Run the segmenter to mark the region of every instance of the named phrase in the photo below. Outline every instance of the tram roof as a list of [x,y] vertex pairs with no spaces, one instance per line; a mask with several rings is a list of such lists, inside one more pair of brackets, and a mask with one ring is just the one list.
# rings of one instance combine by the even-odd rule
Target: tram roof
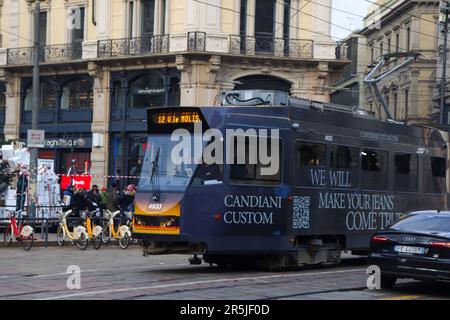
[[225,123],[227,124],[246,127],[253,125],[258,126],[283,129],[293,129],[293,123],[305,123],[316,124],[322,126],[333,126],[341,128],[341,130],[350,129],[396,136],[400,136],[424,140],[433,140],[441,143],[449,141],[447,133],[431,126],[419,125],[409,125],[398,122],[376,119],[372,116],[358,112],[361,110],[356,110],[349,108],[345,110],[334,108],[319,108],[315,105],[305,105],[303,106],[296,105],[292,106],[225,106],[215,107],[209,106],[199,107],[210,125],[210,126],[215,127]]

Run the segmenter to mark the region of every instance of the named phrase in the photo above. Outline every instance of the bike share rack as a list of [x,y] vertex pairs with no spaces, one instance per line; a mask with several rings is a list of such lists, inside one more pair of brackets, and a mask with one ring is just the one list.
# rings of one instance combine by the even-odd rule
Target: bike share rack
[[[25,224],[26,223],[34,227],[40,225],[41,233],[40,231],[41,236],[44,240],[44,247],[46,248],[48,247],[48,243],[49,225],[53,222],[57,223],[61,220],[58,218],[34,217],[23,216],[17,219],[23,220]],[[16,206],[2,206],[0,208],[3,212],[7,212],[7,215],[9,215],[16,212]],[[11,219],[7,217],[0,217],[0,230],[1,230],[0,234],[4,233],[7,226],[3,221],[8,221]],[[56,209],[61,208],[61,210],[66,207],[60,206],[36,206],[37,212],[39,212],[39,209]],[[24,209],[25,213],[27,210],[27,206]]]

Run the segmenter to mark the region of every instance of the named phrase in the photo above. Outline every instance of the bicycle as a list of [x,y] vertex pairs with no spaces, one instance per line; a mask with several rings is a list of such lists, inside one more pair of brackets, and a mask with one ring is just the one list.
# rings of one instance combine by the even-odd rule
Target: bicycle
[[103,242],[102,236],[103,234],[103,229],[101,226],[93,224],[91,217],[96,215],[98,216],[101,210],[97,209],[95,210],[90,212],[86,212],[85,215],[85,221],[84,226],[87,231],[87,234],[89,238],[92,242],[94,249],[98,250],[101,246]]
[[110,242],[111,238],[118,240],[119,246],[123,249],[127,249],[131,242],[131,233],[130,228],[128,225],[130,221],[130,215],[127,211],[127,216],[128,220],[126,224],[122,225],[120,222],[116,229],[114,226],[114,220],[117,216],[121,214],[120,210],[113,212],[106,210],[104,215],[106,220],[106,223],[103,230],[102,237],[103,244],[106,245]]
[[87,233],[86,228],[80,225],[73,227],[73,231],[71,232],[68,227],[67,222],[67,218],[72,212],[72,210],[68,210],[67,212],[61,214],[60,219],[61,219],[57,230],[57,242],[60,247],[64,246],[66,239],[70,240],[70,241],[73,246],[74,242],[80,250],[84,250],[88,247],[89,243],[89,237]]
[[12,213],[9,220],[6,221],[7,225],[6,230],[3,235],[3,239],[6,246],[10,246],[14,237],[16,241],[21,243],[24,250],[28,251],[32,248],[34,240],[34,230],[31,226],[23,224],[23,218],[18,226],[18,219],[16,216],[22,215],[23,216],[25,215],[21,209],[16,213]]

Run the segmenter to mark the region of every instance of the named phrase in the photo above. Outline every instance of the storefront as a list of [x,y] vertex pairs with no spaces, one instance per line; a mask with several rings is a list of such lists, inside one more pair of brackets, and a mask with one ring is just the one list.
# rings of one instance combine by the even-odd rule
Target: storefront
[[[66,174],[71,166],[72,160],[75,160],[74,168],[78,174],[89,173],[91,165],[93,100],[93,79],[87,75],[80,74],[78,75],[61,75],[49,77],[41,77],[41,100],[39,112],[39,129],[45,130],[45,147],[39,150],[39,159],[44,160],[49,164],[53,164],[55,174]],[[32,78],[23,78],[21,82],[21,111],[20,140],[26,143],[27,130],[31,128],[32,90]]]
[[124,73],[112,73],[111,111],[110,134],[110,153],[109,174],[115,176],[125,176],[129,178],[115,178],[123,187],[128,183],[137,183],[137,179],[128,177],[135,177],[139,176],[146,146],[146,109],[150,107],[167,106],[180,106],[180,73],[175,69],[165,69],[161,70],[143,70]]

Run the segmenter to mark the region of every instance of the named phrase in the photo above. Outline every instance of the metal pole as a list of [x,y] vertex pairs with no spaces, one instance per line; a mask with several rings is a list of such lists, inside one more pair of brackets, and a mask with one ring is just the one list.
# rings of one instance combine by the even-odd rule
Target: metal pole
[[[32,96],[32,129],[34,130],[38,129],[38,114],[40,107],[40,71],[39,67],[40,57],[40,0],[35,0],[34,42],[34,60],[33,73]],[[29,210],[29,217],[35,217],[35,212],[37,197],[37,176],[38,154],[38,149],[34,147],[30,151],[30,167],[29,190],[30,203]]]
[[442,8],[441,11],[445,16],[445,20],[443,23],[443,28],[442,32],[444,33],[443,53],[442,51],[443,56],[442,63],[442,74],[440,94],[440,123],[444,125],[444,115],[446,90],[447,74],[447,64],[448,42],[448,34],[449,12],[449,3],[445,1],[445,8]]

